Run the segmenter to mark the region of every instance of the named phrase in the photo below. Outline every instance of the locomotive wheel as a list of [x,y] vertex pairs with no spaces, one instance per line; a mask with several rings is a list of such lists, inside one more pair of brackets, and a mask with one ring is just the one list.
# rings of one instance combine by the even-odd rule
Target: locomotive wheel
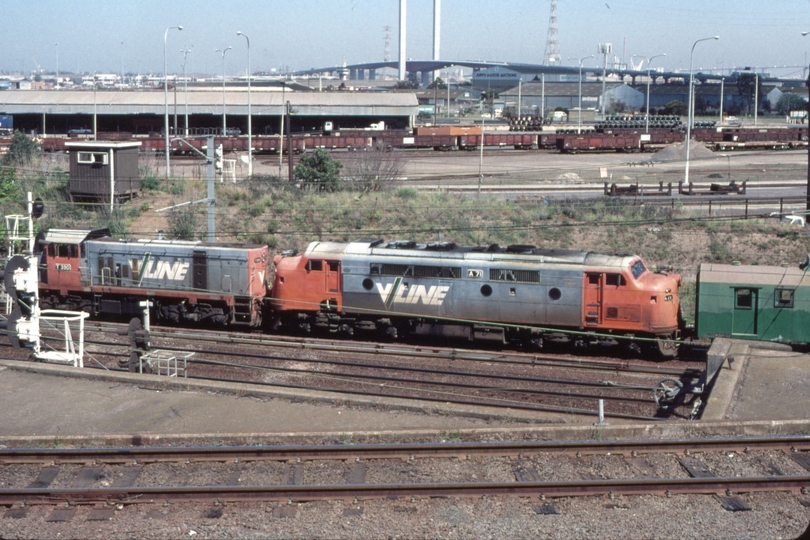
[[661,356],[667,359],[676,357],[678,352],[678,344],[675,340],[671,339],[662,338],[658,337],[657,342],[658,350]]
[[674,379],[661,379],[653,389],[653,396],[655,401],[658,406],[668,406],[674,403],[675,400],[683,386],[681,381]]

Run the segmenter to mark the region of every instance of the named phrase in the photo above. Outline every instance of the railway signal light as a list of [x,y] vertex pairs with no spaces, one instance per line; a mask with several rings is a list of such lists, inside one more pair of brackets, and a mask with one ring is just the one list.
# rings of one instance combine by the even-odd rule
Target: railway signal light
[[216,170],[221,172],[223,169],[223,147],[221,143],[215,147],[215,166]]
[[38,291],[38,269],[36,256],[15,256],[8,262],[3,277],[4,284],[8,295],[15,303],[7,322],[7,332],[9,340],[15,348],[31,348],[37,354],[40,350],[40,336],[39,323],[40,313]]

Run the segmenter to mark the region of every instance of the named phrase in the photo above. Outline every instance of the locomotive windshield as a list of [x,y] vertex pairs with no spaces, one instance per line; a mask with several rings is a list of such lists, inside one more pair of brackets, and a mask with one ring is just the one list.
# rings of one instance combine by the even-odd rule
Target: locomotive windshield
[[635,261],[631,267],[631,272],[634,278],[638,279],[646,270],[646,268],[642,260],[638,259],[639,260]]

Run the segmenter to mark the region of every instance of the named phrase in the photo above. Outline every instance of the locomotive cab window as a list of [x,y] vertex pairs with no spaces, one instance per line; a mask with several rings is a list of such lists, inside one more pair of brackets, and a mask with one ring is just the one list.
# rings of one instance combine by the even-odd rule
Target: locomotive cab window
[[617,286],[615,287],[626,285],[626,280],[622,274],[607,273],[605,281],[607,286]]
[[329,267],[329,271],[333,271],[334,272],[339,271],[340,267],[340,265],[339,261],[327,261],[328,267]]
[[78,246],[74,244],[49,244],[47,249],[49,257],[61,257],[74,258],[78,256]]
[[631,272],[634,278],[638,279],[646,270],[646,268],[642,260],[638,259],[631,267]]
[[752,290],[748,288],[735,289],[735,309],[745,309],[749,310],[753,308],[752,294]]
[[306,269],[308,271],[323,271],[323,261],[321,260],[315,260],[311,259],[307,262]]
[[794,289],[780,288],[776,288],[774,298],[774,307],[781,308],[794,308]]

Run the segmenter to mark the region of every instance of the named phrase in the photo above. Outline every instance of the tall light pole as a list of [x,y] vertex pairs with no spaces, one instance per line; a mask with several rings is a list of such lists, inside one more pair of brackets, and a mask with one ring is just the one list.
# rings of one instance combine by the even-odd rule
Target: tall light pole
[[281,177],[283,169],[284,138],[284,125],[286,117],[285,118],[286,113],[285,98],[286,85],[284,81],[281,82],[282,92],[282,98],[281,105],[282,109],[281,114],[280,140],[279,141],[280,146],[279,155],[279,178]]
[[[810,167],[808,167],[807,179],[806,198],[806,210],[810,213]],[[809,98],[807,106],[808,116],[806,120],[810,125],[810,100]],[[810,92],[810,72],[807,79],[806,84]],[[810,145],[808,145],[808,164],[810,164]],[[802,32],[802,36],[806,36],[809,32]]]
[[124,83],[124,41],[120,42],[121,48],[121,70],[120,83],[122,87]]
[[719,124],[723,125],[723,118],[724,96],[724,78],[721,78],[720,96],[719,105]]
[[[578,60],[579,63],[579,87],[578,122],[578,128],[577,133],[579,134],[581,131],[581,118],[582,96],[582,71],[583,63],[585,59],[593,58],[595,55],[590,55]],[[576,58],[568,58],[568,60],[577,60]]]
[[170,178],[170,147],[169,125],[168,102],[168,93],[167,89],[168,85],[167,50],[167,37],[170,29],[178,29],[178,31],[183,31],[183,26],[170,26],[165,30],[164,37],[164,120],[165,144],[166,178]]
[[183,70],[184,88],[185,121],[184,126],[184,135],[187,136],[189,135],[189,125],[188,104],[187,81],[186,69],[187,59],[187,55],[192,52],[190,49],[188,50],[183,50],[179,51],[183,54],[183,62],[182,66]]
[[645,133],[649,133],[650,99],[651,71],[650,64],[653,59],[660,57],[664,57],[667,55],[664,53],[657,55],[655,55],[649,58],[639,55],[633,55],[633,57],[638,56],[645,59],[647,63],[647,73],[648,77],[647,82],[646,115]]
[[711,40],[719,40],[719,36],[714,36],[712,37],[702,38],[695,41],[691,49],[690,56],[689,88],[688,93],[689,97],[687,127],[686,148],[685,173],[685,185],[688,187],[690,183],[689,178],[690,143],[691,136],[692,116],[692,105],[693,99],[692,95],[693,81],[693,55],[695,47],[699,42]]
[[59,46],[58,42],[55,43],[56,51],[56,84],[55,89],[58,90],[59,88]]
[[224,49],[215,49],[215,52],[221,53],[222,57],[222,83],[223,105],[223,130],[222,135],[225,136],[227,135],[226,130],[226,100],[225,77],[225,55],[227,51],[233,48],[229,46]]
[[251,80],[250,57],[250,42],[249,37],[240,31],[237,31],[237,35],[243,36],[247,41],[248,63],[247,69],[248,89],[248,112],[247,116],[248,138],[248,156],[249,160],[248,165],[248,176],[252,176],[253,169],[252,156],[252,133],[251,110]]

